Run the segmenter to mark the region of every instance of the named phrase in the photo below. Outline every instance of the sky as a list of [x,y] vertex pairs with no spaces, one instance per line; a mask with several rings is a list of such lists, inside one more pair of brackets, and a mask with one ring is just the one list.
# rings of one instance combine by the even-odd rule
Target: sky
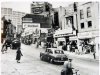
[[[14,9],[12,10],[14,11],[18,11],[23,12],[30,13],[30,5],[32,2],[33,1],[45,1],[51,3],[53,8],[56,8],[61,6],[66,7],[70,4],[72,4],[74,2],[84,2],[91,1],[89,0],[1,0],[1,7],[10,8]],[[100,0],[90,0],[92,1],[98,1]]]
[[[30,4],[33,2],[31,1],[3,1],[5,2],[1,2],[1,7],[10,8],[11,8],[15,11],[26,12],[26,13],[30,13]],[[57,7],[61,6],[65,7],[69,5],[68,4],[74,3],[72,2],[59,1],[57,2],[53,1],[49,1],[47,2],[51,3],[53,8],[57,8]]]

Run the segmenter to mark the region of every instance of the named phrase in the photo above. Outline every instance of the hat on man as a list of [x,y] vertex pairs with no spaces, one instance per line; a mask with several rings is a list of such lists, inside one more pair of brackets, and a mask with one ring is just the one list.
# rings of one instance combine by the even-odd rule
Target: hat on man
[[72,61],[72,59],[67,59],[70,61]]

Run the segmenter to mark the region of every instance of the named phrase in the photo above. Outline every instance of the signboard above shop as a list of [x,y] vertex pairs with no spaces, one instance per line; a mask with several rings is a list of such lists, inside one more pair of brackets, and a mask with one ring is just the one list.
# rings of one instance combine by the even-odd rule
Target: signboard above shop
[[23,23],[23,28],[30,28],[28,27],[33,28],[40,28],[40,23]]
[[23,18],[22,22],[32,22],[32,18]]
[[78,38],[80,39],[89,38],[98,37],[99,35],[99,31],[90,31],[92,32],[88,32],[78,33]]

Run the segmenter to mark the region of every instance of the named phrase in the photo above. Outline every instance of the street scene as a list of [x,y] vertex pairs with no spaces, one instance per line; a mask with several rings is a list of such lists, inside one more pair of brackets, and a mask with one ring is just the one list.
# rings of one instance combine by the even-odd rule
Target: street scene
[[[63,3],[57,2],[59,3],[49,2],[30,2],[25,4],[21,2],[2,2],[1,5],[1,75],[99,75],[99,54],[100,46],[99,37],[100,39],[99,32],[99,21],[100,17],[98,16],[99,14],[99,2],[70,2],[66,3],[62,2]],[[14,8],[19,9],[22,7],[25,6],[27,10],[23,11],[19,10],[15,10]],[[19,4],[19,6],[17,7],[13,7],[17,5],[15,4]]]

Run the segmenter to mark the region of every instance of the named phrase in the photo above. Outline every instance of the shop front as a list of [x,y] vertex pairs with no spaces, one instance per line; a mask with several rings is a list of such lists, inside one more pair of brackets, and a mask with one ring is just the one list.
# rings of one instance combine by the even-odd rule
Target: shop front
[[99,42],[99,31],[92,31],[90,32],[78,33],[78,49],[80,45],[82,47],[80,51],[83,51],[81,52],[86,54],[87,53],[91,53],[96,52],[96,55],[98,55],[99,51],[99,46],[98,48]]
[[[60,30],[56,32],[55,31],[54,38],[57,40],[53,40],[57,43],[57,48],[62,49],[64,45],[64,50],[70,51],[70,39],[69,38],[76,35],[76,31],[74,29],[72,32],[72,28],[68,29]],[[65,47],[66,45],[66,49]]]
[[68,47],[69,51],[72,52],[78,52],[78,51],[77,47],[78,49],[77,43],[78,37],[76,36],[73,36],[69,37],[69,42],[70,40]]

